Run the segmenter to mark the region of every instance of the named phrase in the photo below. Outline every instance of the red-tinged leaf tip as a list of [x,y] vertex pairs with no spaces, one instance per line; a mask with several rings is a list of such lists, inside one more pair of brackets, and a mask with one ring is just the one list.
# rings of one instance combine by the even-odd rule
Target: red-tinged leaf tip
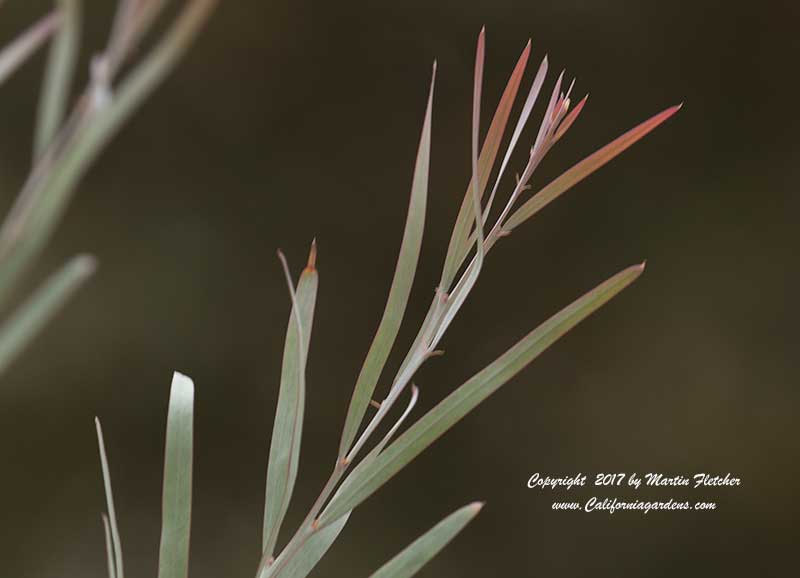
[[432,75],[435,77],[437,69],[437,61],[436,58],[433,62],[432,69]]
[[563,119],[558,127],[554,136],[554,141],[558,141],[569,129],[575,121],[581,112],[588,98],[588,93]]
[[646,261],[642,261],[644,262],[638,264],[629,266],[622,272],[619,274],[627,273],[631,274],[631,283],[640,277],[644,271],[646,265]]
[[314,238],[311,245],[308,259],[306,269],[307,271],[312,272],[316,270],[317,246],[316,242],[316,238]]
[[[585,105],[588,99],[589,94],[587,93],[576,105],[573,109],[573,114],[577,115],[582,109]],[[578,110],[578,113],[574,112]]]
[[485,42],[485,24],[481,29],[479,33],[477,41],[478,43],[479,50],[480,50]]
[[531,40],[529,39],[526,44],[523,50],[521,58],[523,58],[527,61],[528,58],[531,50]]
[[478,501],[471,503],[468,507],[476,514],[480,512],[485,505],[485,502]]

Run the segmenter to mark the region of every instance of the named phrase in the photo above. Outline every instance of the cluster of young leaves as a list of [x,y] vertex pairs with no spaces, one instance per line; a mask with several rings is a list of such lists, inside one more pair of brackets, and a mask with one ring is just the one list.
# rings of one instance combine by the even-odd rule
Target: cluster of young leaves
[[31,170],[0,228],[0,307],[7,313],[0,329],[0,375],[95,269],[95,259],[89,255],[79,255],[68,261],[15,309],[9,313],[11,294],[53,234],[81,178],[109,141],[174,67],[202,26],[218,0],[188,0],[174,22],[138,62],[133,58],[142,40],[167,4],[168,0],[120,0],[107,45],[92,58],[89,82],[71,107],[74,76],[79,59],[83,0],[57,0],[55,8],[0,51],[0,85],[50,39],[51,44],[38,105]]
[[[498,104],[483,144],[479,147],[479,125],[486,35],[481,31],[478,41],[474,81],[472,125],[472,175],[451,236],[440,281],[426,317],[380,404],[373,397],[404,317],[421,250],[427,200],[434,79],[431,83],[412,183],[409,209],[397,264],[384,313],[358,377],[349,406],[333,471],[299,528],[279,552],[277,548],[281,527],[290,503],[298,472],[306,389],[305,372],[319,281],[316,243],[312,244],[308,262],[295,287],[283,255],[278,252],[287,280],[292,306],[285,339],[278,401],[268,461],[261,560],[255,578],[303,578],[309,574],[343,530],[354,509],[454,425],[568,331],[634,281],[645,269],[642,263],[620,271],[542,323],[512,347],[456,389],[394,439],[415,406],[420,390],[411,382],[420,365],[438,353],[437,346],[476,283],[487,255],[497,242],[552,201],[668,119],[680,106],[670,107],[633,128],[583,160],[522,202],[533,172],[550,149],[566,134],[584,108],[586,97],[571,108],[572,83],[563,91],[563,71],[556,81],[526,165],[494,224],[487,228],[490,212],[509,162],[543,86],[548,66],[546,56],[540,64],[488,196],[484,199],[530,53],[530,42],[525,48]],[[168,419],[160,577],[186,577],[191,491],[193,385],[187,377],[174,375]],[[403,578],[413,576],[477,515],[483,504],[472,503],[447,516],[371,575],[375,578]],[[108,500],[109,519],[106,524],[109,572],[112,578],[122,578],[122,557],[104,448],[98,421],[98,433]],[[405,390],[412,389],[405,410],[359,461],[359,455]],[[369,406],[378,409],[364,425]]]

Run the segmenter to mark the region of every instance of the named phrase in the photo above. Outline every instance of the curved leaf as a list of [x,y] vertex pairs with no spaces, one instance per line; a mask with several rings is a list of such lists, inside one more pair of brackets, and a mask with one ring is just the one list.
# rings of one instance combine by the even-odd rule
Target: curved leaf
[[436,68],[434,63],[433,73],[412,183],[410,203],[400,252],[384,313],[356,383],[346,418],[339,449],[340,459],[346,455],[356,436],[385,364],[398,333],[406,308],[414,278],[420,253],[425,217],[429,177],[432,105]]

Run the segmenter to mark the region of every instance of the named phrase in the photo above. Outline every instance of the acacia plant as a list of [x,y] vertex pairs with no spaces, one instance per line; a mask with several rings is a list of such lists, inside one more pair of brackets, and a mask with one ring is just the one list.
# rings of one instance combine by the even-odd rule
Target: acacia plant
[[[373,397],[403,320],[420,253],[425,218],[430,154],[433,83],[432,79],[412,181],[410,203],[401,247],[385,310],[356,381],[336,456],[332,456],[331,475],[299,527],[278,547],[282,524],[294,489],[300,455],[306,383],[305,374],[317,292],[316,246],[312,244],[309,260],[295,287],[283,255],[278,252],[288,283],[292,306],[285,341],[277,407],[268,461],[261,555],[255,578],[301,578],[309,574],[340,533],[356,508],[402,468],[558,339],[641,275],[645,265],[637,264],[620,271],[542,323],[494,361],[458,387],[394,439],[415,406],[421,390],[411,381],[421,365],[438,351],[437,347],[479,278],[485,259],[496,244],[552,201],[673,115],[680,106],[670,107],[633,128],[589,156],[531,195],[527,193],[533,172],[553,146],[569,131],[586,104],[585,96],[572,108],[572,82],[565,88],[564,71],[557,77],[525,166],[495,219],[490,217],[509,162],[543,86],[549,68],[546,56],[539,65],[497,171],[493,171],[530,53],[530,43],[525,47],[502,95],[482,145],[478,143],[485,42],[482,30],[478,39],[474,79],[471,149],[472,175],[454,227],[432,303],[404,360],[378,403]],[[188,571],[192,462],[193,386],[191,379],[176,373],[173,379],[167,424],[159,578],[186,578]],[[412,576],[478,514],[482,504],[472,503],[451,514],[376,571],[372,578],[400,578]],[[108,467],[99,422],[97,426],[108,505],[106,528],[109,573],[112,578],[123,578],[122,551],[114,511]],[[406,407],[387,423],[393,409],[408,390]],[[371,405],[377,409],[367,419]]]

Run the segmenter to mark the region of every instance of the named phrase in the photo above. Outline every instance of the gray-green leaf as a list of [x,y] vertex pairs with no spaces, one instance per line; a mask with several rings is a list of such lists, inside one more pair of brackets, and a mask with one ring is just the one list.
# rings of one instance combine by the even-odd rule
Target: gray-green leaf
[[[308,264],[298,282],[295,298],[298,310],[292,309],[287,327],[279,394],[271,441],[266,486],[262,546],[264,555],[268,557],[272,555],[283,519],[288,508],[296,479],[300,452],[304,411],[306,362],[312,328],[318,285],[318,274],[315,267],[316,249],[313,245]],[[298,318],[302,330],[298,332]],[[298,342],[302,335],[302,343]]]
[[415,275],[420,252],[424,226],[427,198],[430,155],[432,103],[435,79],[436,65],[434,64],[433,74],[422,132],[417,155],[412,185],[410,203],[401,247],[393,279],[384,313],[357,380],[347,415],[339,450],[340,459],[345,456],[354,440],[401,325]]
[[106,536],[106,544],[110,578],[124,578],[124,568],[120,534],[118,528],[109,468],[100,419],[95,418],[95,422],[105,491],[106,496],[108,516],[103,516],[104,528]]
[[173,377],[168,411],[162,505],[162,524],[159,559],[158,578],[184,578],[188,576],[192,488],[194,384],[189,377],[175,372]]
[[38,157],[50,143],[60,127],[64,118],[79,53],[81,25],[81,0],[59,0],[59,6],[61,21],[58,32],[51,45],[42,89],[40,97],[35,139],[34,154]]
[[407,547],[373,574],[369,578],[409,578],[417,573],[422,567],[442,550],[480,511],[484,504],[476,502],[463,507],[451,514],[413,542]]
[[87,255],[82,255],[73,258],[54,274],[21,305],[0,328],[0,374],[2,374],[16,357],[36,336],[46,324],[60,309],[71,296],[88,278],[96,268],[95,258]]

